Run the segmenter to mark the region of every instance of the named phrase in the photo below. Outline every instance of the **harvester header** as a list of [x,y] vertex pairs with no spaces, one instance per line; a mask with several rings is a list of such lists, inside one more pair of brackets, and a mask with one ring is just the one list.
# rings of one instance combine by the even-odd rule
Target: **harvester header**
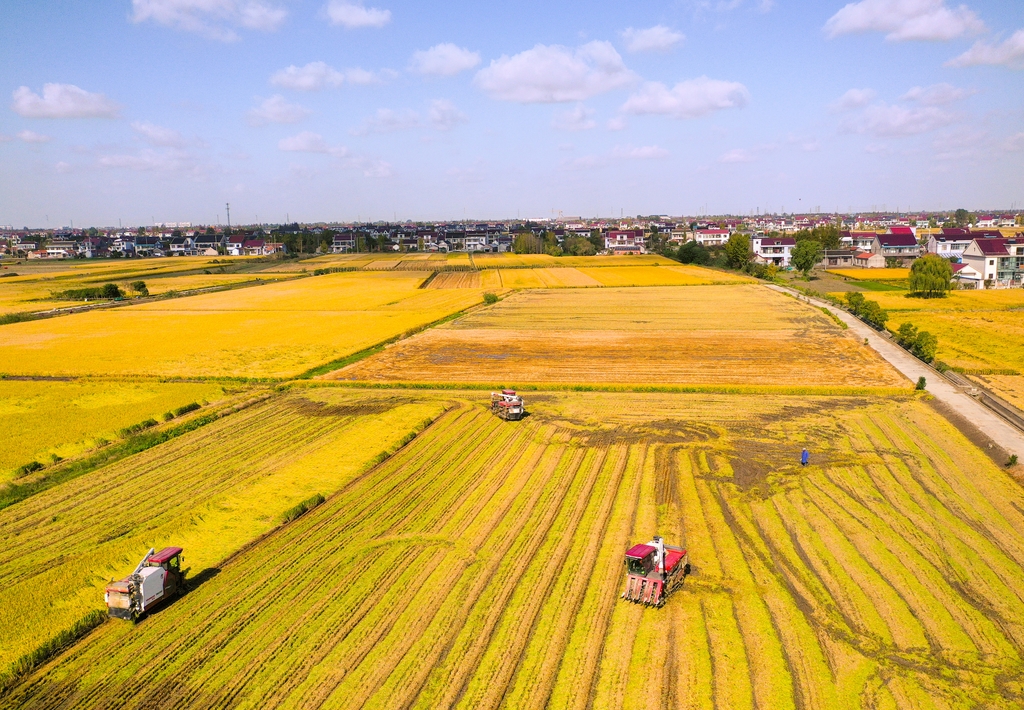
[[500,392],[492,392],[491,397],[491,411],[504,420],[509,421],[516,421],[521,419],[525,414],[525,405],[522,397],[518,395],[515,390],[508,389],[504,389]]

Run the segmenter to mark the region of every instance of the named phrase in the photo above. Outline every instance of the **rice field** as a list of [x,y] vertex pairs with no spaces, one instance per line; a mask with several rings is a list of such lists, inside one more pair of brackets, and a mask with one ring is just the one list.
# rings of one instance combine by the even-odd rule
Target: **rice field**
[[333,274],[126,307],[88,312],[61,318],[3,325],[0,343],[0,374],[77,376],[81,375],[192,377],[294,377],[308,369],[361,350],[460,311],[481,301],[481,292],[473,289],[433,290],[418,288],[428,275],[417,271]]
[[638,286],[681,286],[746,283],[756,283],[755,280],[739,274],[722,271],[717,271],[697,266],[672,264],[655,268],[640,267],[582,268],[582,272],[598,281],[603,286],[615,287]]
[[129,573],[149,546],[183,545],[192,576],[212,569],[220,561],[274,527],[283,511],[316,493],[330,495],[364,471],[380,453],[386,453],[445,409],[445,399],[318,389],[286,393],[258,403],[176,439],[56,486],[0,511],[0,625],[4,642],[0,644],[0,676],[10,663],[100,605],[105,582]]
[[509,252],[501,253],[475,253],[473,258],[478,268],[525,267],[536,268],[638,266],[672,265],[678,262],[656,254],[632,255],[563,256],[557,257],[544,254],[516,254]]
[[0,380],[0,431],[4,432],[0,455],[0,486],[11,480],[19,467],[34,461],[50,463],[51,457],[70,458],[95,447],[105,440],[115,440],[119,430],[151,418],[160,419],[162,414],[193,402],[216,401],[223,396],[223,388],[217,384],[198,383],[68,382]]
[[[919,399],[577,394],[536,394],[527,404],[532,416],[516,424],[504,423],[469,401],[449,411],[386,463],[345,483],[327,502],[226,561],[195,590],[135,625],[110,620],[0,698],[2,707],[232,707],[703,708],[1020,707],[1024,700],[1024,598],[1024,495],[1018,485]],[[656,534],[689,547],[694,572],[660,611],[621,602],[623,550]],[[39,524],[26,530],[18,550],[47,533]],[[805,446],[813,453],[810,467],[798,466],[799,450]],[[6,548],[0,574],[13,570]],[[120,568],[134,562],[125,545]]]
[[495,304],[392,345],[380,353],[324,377],[328,379],[371,382],[433,383],[476,383],[489,385],[524,386],[529,384],[750,387],[762,392],[791,388],[833,394],[845,388],[895,388],[908,386],[907,381],[871,350],[846,333],[822,313],[765,287],[739,285],[645,288],[536,290],[520,291]]
[[879,302],[888,312],[890,317],[887,326],[895,330],[906,320],[936,335],[939,340],[939,358],[952,366],[972,370],[1016,370],[1024,373],[1024,289],[1002,289],[1004,290],[953,291],[945,298],[931,299],[909,298],[905,294],[889,293],[871,294],[870,298]]

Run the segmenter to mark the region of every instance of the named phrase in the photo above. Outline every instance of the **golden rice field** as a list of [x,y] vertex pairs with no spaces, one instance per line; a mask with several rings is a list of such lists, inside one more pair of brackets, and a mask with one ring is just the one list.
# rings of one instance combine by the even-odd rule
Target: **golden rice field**
[[331,379],[372,382],[457,383],[520,386],[528,384],[745,387],[767,392],[794,387],[831,394],[851,388],[900,388],[910,384],[872,350],[841,330],[824,314],[763,286],[725,286],[535,290],[517,292],[494,305],[394,344],[378,354],[324,377]]
[[[11,708],[95,707],[568,708],[1016,708],[1024,704],[1024,513],[1024,494],[1018,485],[919,399],[577,394],[535,394],[526,421],[508,425],[469,402],[449,411],[385,464],[347,481],[329,501],[227,561],[198,588],[134,626],[111,620],[17,685],[0,703]],[[694,572],[661,610],[620,602],[624,549],[657,533],[689,548]],[[3,576],[50,568],[59,551],[39,548],[48,526],[38,512],[0,564]],[[85,558],[105,529],[97,525],[75,536],[63,560]],[[132,565],[141,540],[119,549],[119,574]],[[258,452],[243,451],[240,442],[223,460],[262,463]],[[65,511],[54,525],[89,526]],[[804,445],[813,452],[810,467],[800,468],[797,456]],[[185,555],[206,553],[189,540]],[[247,475],[241,466],[217,480]],[[8,618],[19,609],[0,604]]]
[[598,281],[577,268],[549,268],[539,267],[526,269],[502,269],[497,272],[502,287],[511,289],[536,288],[595,287],[603,285]]
[[395,447],[406,435],[442,413],[446,405],[441,397],[351,393],[338,390],[310,389],[276,396],[159,446],[56,486],[0,511],[0,664],[0,674],[10,663],[98,606],[106,581],[127,575],[150,546],[183,545],[193,575],[207,569],[275,526],[284,510],[317,493],[328,495],[356,478],[378,455]]
[[910,268],[874,268],[870,269],[856,268],[852,269],[826,269],[828,273],[838,275],[849,279],[858,280],[884,281],[891,280],[909,280]]
[[946,298],[930,299],[910,298],[904,294],[891,292],[873,293],[868,297],[879,302],[889,313],[888,328],[897,329],[904,321],[910,321],[920,328],[936,334],[939,340],[939,358],[953,366],[968,369],[1010,369],[1024,372],[1024,289],[951,291]]
[[0,448],[0,486],[12,479],[18,468],[33,461],[49,463],[51,455],[67,458],[76,456],[106,440],[114,440],[119,430],[151,418],[160,419],[162,414],[193,402],[214,401],[224,396],[222,388],[217,384],[191,383],[76,382],[0,380],[0,429],[3,433],[3,444]]
[[0,343],[0,375],[48,375],[293,377],[308,369],[361,350],[460,311],[481,301],[481,292],[473,289],[431,290],[418,288],[427,275],[416,271],[333,274],[113,309],[89,312],[61,318],[3,325]]

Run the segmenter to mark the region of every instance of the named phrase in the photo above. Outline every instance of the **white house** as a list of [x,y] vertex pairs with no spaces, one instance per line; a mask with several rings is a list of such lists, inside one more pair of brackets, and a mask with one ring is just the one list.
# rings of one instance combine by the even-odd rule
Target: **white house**
[[939,233],[930,235],[926,247],[927,252],[946,258],[954,257],[960,260],[964,251],[974,239],[967,229],[942,229]]
[[693,241],[696,241],[704,246],[722,246],[727,242],[730,236],[730,230],[726,229],[709,228],[707,229],[697,229],[693,230]]
[[980,288],[1020,287],[1024,278],[1024,237],[1019,236],[1014,238],[975,238],[963,253],[963,263],[979,274],[981,279]]
[[796,245],[795,237],[767,237],[759,235],[751,239],[752,249],[756,259],[761,262],[788,268],[791,264],[792,252]]

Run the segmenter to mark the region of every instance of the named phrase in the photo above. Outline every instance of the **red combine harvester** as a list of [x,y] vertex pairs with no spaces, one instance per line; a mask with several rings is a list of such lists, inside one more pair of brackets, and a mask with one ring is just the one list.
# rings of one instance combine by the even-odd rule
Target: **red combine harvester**
[[622,598],[635,603],[639,603],[649,606],[660,607],[673,589],[681,583],[690,570],[687,550],[674,546],[666,545],[661,537],[656,537],[648,543],[635,545],[626,552],[625,559],[628,574],[626,588]]
[[151,548],[132,574],[122,580],[108,584],[105,590],[105,598],[109,616],[133,621],[137,621],[141,615],[169,597],[179,594],[184,590],[185,576],[180,566],[183,561],[182,547],[167,547],[158,552]]
[[504,420],[509,421],[516,421],[522,419],[525,413],[523,398],[513,390],[506,389],[498,393],[491,393],[491,411]]

